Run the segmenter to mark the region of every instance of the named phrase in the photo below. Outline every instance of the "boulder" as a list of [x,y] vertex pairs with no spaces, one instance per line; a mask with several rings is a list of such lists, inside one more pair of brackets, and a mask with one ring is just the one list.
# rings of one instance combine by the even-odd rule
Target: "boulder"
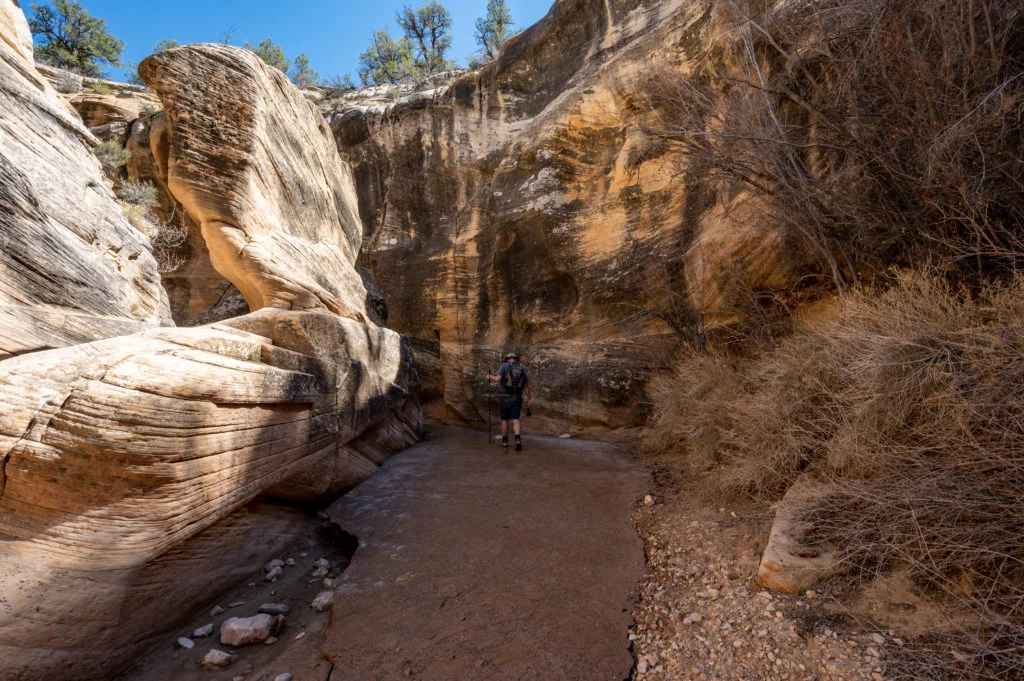
[[271,636],[281,631],[284,623],[284,617],[280,615],[274,616],[262,613],[251,617],[245,618],[232,617],[224,621],[220,629],[220,640],[221,644],[235,647],[263,643]]
[[0,11],[0,108],[4,112],[0,148],[0,358],[130,333],[170,321],[168,305],[148,238],[124,217],[91,149],[99,142],[63,104],[47,81],[32,66],[30,34],[23,14],[14,0],[1,0]]
[[774,591],[791,594],[803,593],[822,580],[836,573],[839,565],[829,546],[807,540],[813,527],[801,518],[803,511],[829,492],[828,484],[805,477],[798,480],[778,503],[768,542],[762,554],[758,570],[758,581],[761,586]]
[[367,322],[366,290],[354,265],[363,233],[350,169],[339,155],[323,118],[279,70],[268,67],[251,51],[228,46],[203,44],[171,49],[152,55],[140,64],[139,74],[163,101],[169,131],[166,160],[158,159],[167,169],[167,187],[201,229],[214,268],[239,289],[253,310],[269,307],[326,311]]

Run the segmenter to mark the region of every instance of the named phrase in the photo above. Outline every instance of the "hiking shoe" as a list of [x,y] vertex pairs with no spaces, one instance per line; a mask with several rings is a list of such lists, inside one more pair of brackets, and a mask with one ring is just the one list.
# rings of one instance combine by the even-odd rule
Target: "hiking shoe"
[[501,446],[506,448],[510,445],[509,444],[507,436],[503,437],[502,436],[502,441]]
[[515,451],[521,451],[522,449],[522,444],[520,439],[516,437],[515,444]]

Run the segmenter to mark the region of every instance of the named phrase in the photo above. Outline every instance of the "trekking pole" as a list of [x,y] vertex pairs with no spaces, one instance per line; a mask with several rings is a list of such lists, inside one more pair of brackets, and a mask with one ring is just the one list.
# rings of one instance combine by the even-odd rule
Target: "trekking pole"
[[492,413],[493,409],[492,400],[492,396],[490,388],[490,379],[488,376],[488,385],[485,389],[485,396],[487,401],[488,421],[488,446],[491,446],[493,439],[491,435],[492,431]]

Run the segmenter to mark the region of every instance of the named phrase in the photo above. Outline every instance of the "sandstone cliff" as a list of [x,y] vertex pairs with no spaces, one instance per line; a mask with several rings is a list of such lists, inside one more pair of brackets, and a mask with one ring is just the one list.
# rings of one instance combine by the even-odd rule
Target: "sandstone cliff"
[[686,159],[658,133],[658,113],[651,99],[652,78],[666,67],[684,75],[706,60],[720,36],[708,3],[696,1],[559,0],[544,19],[508,41],[499,58],[441,90],[413,95],[391,105],[323,102],[340,150],[353,166],[365,231],[361,257],[389,302],[392,327],[413,337],[422,362],[433,365],[438,380],[426,385],[440,419],[479,424],[486,418],[484,373],[495,367],[506,347],[520,350],[538,388],[535,428],[607,437],[609,429],[643,425],[647,417],[646,378],[669,365],[680,338],[700,332],[705,322],[729,318],[732,288],[765,289],[789,284],[797,274],[776,233],[759,220],[745,228],[733,217],[744,208],[738,197],[718,197],[704,189]]
[[170,321],[168,306],[148,239],[122,215],[90,149],[98,142],[58,97],[46,80],[33,68],[31,36],[18,4],[7,0],[0,4],[0,26],[5,40],[0,45],[0,203],[5,206],[0,216],[0,358],[123,334]]
[[1,327],[4,331],[0,370],[0,672],[4,679],[94,679],[114,674],[167,629],[309,527],[301,513],[263,503],[265,497],[300,503],[342,492],[372,473],[383,459],[420,437],[416,374],[407,345],[398,334],[373,323],[375,300],[354,265],[362,233],[350,175],[322,118],[288,82],[243,50],[214,45],[183,48],[161,54],[143,67],[167,111],[132,133],[152,154],[137,159],[137,170],[149,160],[174,211],[183,206],[212,254],[217,276],[243,290],[253,312],[221,323],[193,328],[147,328],[171,322],[148,238],[125,220],[90,150],[96,140],[33,67],[18,4],[3,0],[0,27],[0,97],[4,97],[0,141]]

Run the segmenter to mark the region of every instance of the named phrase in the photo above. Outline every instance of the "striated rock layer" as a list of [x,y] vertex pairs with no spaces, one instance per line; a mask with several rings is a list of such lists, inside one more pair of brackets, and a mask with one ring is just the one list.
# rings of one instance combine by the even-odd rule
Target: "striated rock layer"
[[[354,264],[361,237],[352,181],[322,120],[290,85],[244,50],[209,46],[179,49],[146,65],[167,109],[155,155],[176,205],[185,205],[213,254],[212,264],[244,293],[255,312],[197,328],[155,328],[168,314],[147,238],[126,223],[88,150],[94,140],[33,68],[16,3],[0,0],[0,97],[5,98],[0,133],[0,239],[0,338],[6,359],[0,360],[0,678],[13,681],[102,679],[113,676],[147,646],[309,527],[307,519],[287,506],[343,492],[372,473],[387,456],[419,438],[422,424],[411,352],[399,334],[369,322],[367,289]],[[231,89],[195,90],[172,79],[190,68]]]
[[361,259],[388,300],[392,327],[415,338],[414,347],[437,371],[424,382],[437,404],[434,414],[447,421],[481,424],[486,417],[484,373],[495,368],[505,347],[518,348],[535,381],[538,406],[531,428],[608,437],[608,429],[642,425],[646,419],[646,379],[670,364],[680,337],[701,330],[695,320],[727,317],[731,289],[783,286],[795,277],[777,233],[760,222],[744,229],[734,217],[744,209],[739,197],[717,197],[701,188],[685,157],[659,135],[656,107],[651,103],[652,77],[666,69],[685,75],[706,59],[720,33],[708,3],[697,0],[558,0],[544,19],[511,39],[495,61],[439,90],[414,95],[390,107],[323,103],[340,150],[353,166],[365,231]]
[[170,321],[167,301],[148,239],[123,216],[91,150],[98,142],[32,65],[31,37],[25,17],[14,0],[0,1],[0,242],[0,358],[123,334]]
[[252,52],[222,45],[196,45],[153,54],[139,65],[140,76],[161,96],[171,130],[166,159],[166,183],[171,193],[201,228],[214,267],[237,287],[254,310],[269,306],[297,309],[320,309],[364,321],[366,290],[353,264],[363,235],[350,168],[338,155],[323,118],[279,70],[269,68]]

